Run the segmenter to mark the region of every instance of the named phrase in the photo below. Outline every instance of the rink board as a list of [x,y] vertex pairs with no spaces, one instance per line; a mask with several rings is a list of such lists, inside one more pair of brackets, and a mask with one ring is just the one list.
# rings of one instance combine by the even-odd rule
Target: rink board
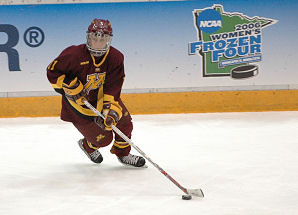
[[[0,91],[0,117],[45,116],[58,116],[61,108],[61,99],[53,90],[46,76],[46,68],[63,49],[71,45],[85,43],[87,27],[94,17],[111,20],[114,32],[112,44],[125,55],[125,79],[122,98],[132,114],[186,113],[294,110],[298,110],[297,97],[298,84],[297,61],[298,55],[294,45],[298,43],[296,23],[297,17],[297,1],[274,1],[269,4],[259,1],[222,1],[218,2],[206,1],[163,1],[110,3],[59,4],[63,1],[50,1],[57,4],[44,5],[45,1],[37,1],[38,5],[0,5],[0,64],[1,68]],[[218,16],[217,20],[210,19],[210,8]],[[213,20],[222,24],[213,26]],[[22,4],[30,1],[18,1]],[[224,39],[230,39],[227,44]]]
[[[265,91],[237,91],[205,92],[188,92],[166,93],[156,93],[122,94],[122,99],[131,113],[132,114],[151,114],[174,113],[196,113],[219,112],[243,112],[266,111],[287,111],[298,110],[298,90],[267,90]],[[30,97],[0,98],[0,117],[36,117],[59,116],[61,107],[61,96],[51,96],[47,97]]]

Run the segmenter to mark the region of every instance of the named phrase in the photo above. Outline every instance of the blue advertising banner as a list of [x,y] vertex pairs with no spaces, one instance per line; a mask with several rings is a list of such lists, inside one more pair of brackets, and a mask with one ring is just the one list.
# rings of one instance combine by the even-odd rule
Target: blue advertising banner
[[41,5],[20,5],[0,6],[0,92],[45,91],[53,91],[46,77],[46,68],[59,53],[68,46],[85,43],[87,27],[94,18],[110,19],[114,33],[112,45],[121,51],[125,57],[126,79],[123,89],[136,89],[141,90],[147,88],[183,88],[241,86],[266,86],[289,85],[294,86],[298,84],[297,61],[298,55],[296,50],[298,42],[297,14],[298,2],[294,0],[269,2],[251,0],[241,1],[192,1],[158,2],[66,4]]

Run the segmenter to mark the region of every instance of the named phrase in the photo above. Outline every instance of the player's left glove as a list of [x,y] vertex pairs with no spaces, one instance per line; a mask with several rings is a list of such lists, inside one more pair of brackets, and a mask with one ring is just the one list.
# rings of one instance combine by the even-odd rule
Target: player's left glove
[[[103,106],[103,110],[102,112],[105,118],[104,118],[103,122],[105,130],[109,130],[108,131],[112,130],[112,125],[116,126],[117,122],[118,123],[122,116],[122,112],[120,108],[116,105],[111,103],[105,103]],[[98,118],[97,120],[99,120]]]
[[62,87],[65,93],[65,96],[70,100],[80,105],[84,105],[83,101],[85,98],[86,94],[86,90],[85,90],[83,85],[80,80],[76,77],[68,84],[69,83],[64,83],[63,82]]

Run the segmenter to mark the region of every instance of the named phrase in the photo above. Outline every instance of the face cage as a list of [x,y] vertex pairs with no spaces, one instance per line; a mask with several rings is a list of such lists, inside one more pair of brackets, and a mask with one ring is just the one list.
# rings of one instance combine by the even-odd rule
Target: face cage
[[[103,55],[107,52],[110,47],[111,42],[112,40],[112,36],[108,35],[109,34],[93,33],[94,32],[89,33],[87,32],[86,38],[87,40],[86,45],[88,49],[93,55],[93,56],[98,57],[102,56]],[[91,34],[98,37],[102,37],[106,40],[105,43],[106,41],[106,46],[102,49],[97,50],[92,48],[90,44],[90,39],[89,37]]]

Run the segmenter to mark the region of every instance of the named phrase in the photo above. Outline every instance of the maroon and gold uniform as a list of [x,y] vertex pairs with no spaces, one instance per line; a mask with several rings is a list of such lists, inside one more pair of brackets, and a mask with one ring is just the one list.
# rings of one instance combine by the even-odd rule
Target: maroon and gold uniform
[[[110,45],[108,50],[103,56],[95,57],[90,53],[85,44],[76,46],[71,46],[65,49],[47,68],[47,76],[54,89],[62,95],[62,100],[61,119],[65,121],[72,122],[77,129],[81,132],[86,139],[89,147],[95,149],[109,145],[113,139],[113,135],[112,131],[108,131],[99,127],[94,121],[96,115],[84,105],[80,105],[66,97],[62,87],[63,83],[69,83],[76,78],[83,84],[86,93],[85,97],[97,110],[101,112],[105,103],[112,104],[122,112],[120,120],[116,126],[127,136],[131,137],[132,126],[131,117],[129,113],[120,98],[121,90],[125,76],[124,71],[124,57],[122,53]],[[122,138],[115,134],[115,140],[111,152],[119,156],[125,156],[129,154],[131,147]]]

